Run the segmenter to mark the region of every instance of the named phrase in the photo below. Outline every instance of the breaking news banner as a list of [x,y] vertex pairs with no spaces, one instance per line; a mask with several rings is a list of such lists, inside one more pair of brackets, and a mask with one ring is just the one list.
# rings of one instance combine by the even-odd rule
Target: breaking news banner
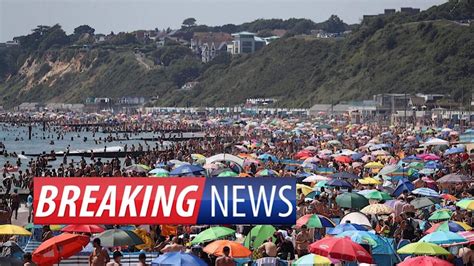
[[296,180],[289,178],[199,178],[195,177],[185,178],[134,178],[130,177],[96,178],[49,178],[37,177],[34,181],[34,220],[36,224],[181,224],[295,224],[296,216]]

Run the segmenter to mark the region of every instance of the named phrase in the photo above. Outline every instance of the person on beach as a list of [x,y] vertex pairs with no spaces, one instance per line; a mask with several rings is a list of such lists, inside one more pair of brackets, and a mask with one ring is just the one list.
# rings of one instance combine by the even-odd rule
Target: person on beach
[[235,266],[236,264],[234,260],[230,255],[230,249],[228,246],[224,246],[226,247],[223,247],[223,255],[217,258],[215,262],[215,266]]
[[89,265],[92,266],[105,266],[110,260],[109,254],[108,254],[107,250],[102,247],[101,245],[101,241],[98,237],[93,240],[93,246],[94,248],[92,253],[90,254],[89,259]]

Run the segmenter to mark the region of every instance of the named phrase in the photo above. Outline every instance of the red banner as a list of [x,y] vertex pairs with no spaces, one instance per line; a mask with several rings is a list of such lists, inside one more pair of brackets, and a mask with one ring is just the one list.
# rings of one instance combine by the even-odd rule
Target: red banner
[[104,178],[47,178],[37,177],[34,182],[34,208],[35,212],[34,223],[39,224],[196,224],[198,216],[206,178],[126,178],[122,177]]

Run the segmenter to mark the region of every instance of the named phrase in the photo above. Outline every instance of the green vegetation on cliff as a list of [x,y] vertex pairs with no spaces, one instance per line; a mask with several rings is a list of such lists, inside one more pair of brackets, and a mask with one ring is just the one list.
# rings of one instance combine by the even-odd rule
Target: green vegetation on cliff
[[[417,15],[397,14],[366,19],[359,25],[349,26],[334,16],[322,23],[315,23],[306,19],[282,19],[258,20],[240,25],[227,25],[212,27],[197,24],[189,18],[176,35],[185,37],[204,30],[230,32],[245,30],[257,32],[262,36],[269,35],[273,29],[284,29],[289,30],[285,36],[251,55],[231,56],[224,53],[205,65],[189,48],[174,41],[167,40],[164,46],[137,40],[136,35],[131,33],[107,34],[99,43],[94,29],[86,25],[78,26],[71,35],[66,35],[59,25],[50,26],[39,26],[28,35],[17,37],[20,46],[0,47],[0,104],[8,108],[24,102],[84,102],[87,97],[106,97],[141,96],[158,98],[153,104],[162,105],[224,106],[243,103],[247,98],[270,97],[278,99],[278,106],[308,107],[316,103],[336,103],[343,100],[366,99],[377,93],[413,93],[417,92],[450,94],[456,101],[474,91],[474,25],[464,23],[468,19],[474,17],[473,0],[460,0],[433,7]],[[343,38],[320,39],[308,34],[312,29],[324,29],[330,32],[352,29],[352,33]],[[190,90],[179,89],[188,81],[198,81],[198,85]]]

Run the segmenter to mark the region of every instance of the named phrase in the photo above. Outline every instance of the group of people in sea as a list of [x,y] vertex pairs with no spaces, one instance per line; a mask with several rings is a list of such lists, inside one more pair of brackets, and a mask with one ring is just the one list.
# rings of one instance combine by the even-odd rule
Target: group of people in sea
[[[166,173],[183,164],[201,165],[205,170],[199,174],[214,177],[228,170],[241,178],[267,176],[278,178],[295,178],[297,182],[297,221],[315,214],[318,220],[328,219],[330,226],[318,226],[297,222],[292,226],[273,225],[274,229],[259,245],[249,247],[254,261],[263,257],[271,257],[286,261],[293,261],[312,253],[311,243],[328,237],[330,228],[357,222],[348,220],[338,226],[336,222],[355,212],[364,216],[368,222],[362,225],[363,229],[383,238],[393,239],[395,251],[401,244],[416,243],[431,230],[435,232],[442,222],[450,223],[447,230],[456,227],[460,231],[471,231],[474,224],[471,208],[458,204],[462,200],[469,200],[474,192],[472,176],[474,165],[469,144],[460,142],[460,134],[470,134],[469,129],[447,124],[441,128],[413,125],[409,128],[394,126],[386,126],[370,122],[358,124],[351,123],[347,117],[323,118],[266,116],[230,118],[223,115],[208,117],[180,114],[157,118],[153,116],[117,117],[101,117],[110,123],[102,128],[108,132],[126,132],[130,136],[144,130],[175,130],[186,132],[198,129],[204,132],[204,137],[173,142],[165,146],[161,141],[151,141],[144,147],[133,149],[143,151],[138,154],[129,153],[122,158],[89,158],[68,156],[67,152],[62,155],[62,163],[57,167],[50,167],[46,156],[40,156],[18,166],[18,172],[12,173],[5,171],[2,179],[4,196],[0,202],[1,223],[15,222],[20,202],[31,208],[34,177],[88,177],[153,176],[148,170],[159,168]],[[194,254],[209,265],[236,265],[237,261],[226,246],[219,255],[205,253],[205,246],[211,242],[191,243],[194,237],[210,226],[164,225],[136,226],[135,230],[146,242],[138,247],[123,247],[115,249],[110,260],[108,252],[104,252],[99,239],[93,240],[94,249],[91,255],[91,265],[119,265],[123,251],[136,251],[165,253],[180,251]],[[473,265],[474,254],[468,241],[462,243],[452,255],[441,257],[444,261],[458,265]],[[242,166],[233,162],[220,162],[209,165],[203,158],[222,153],[233,154],[245,160]],[[379,198],[370,196],[364,206],[341,206],[341,198],[347,196],[358,198],[370,194],[384,195]],[[237,234],[224,237],[240,243],[252,226],[224,225],[235,230]],[[71,127],[64,117],[48,126],[56,135],[63,130],[79,130],[80,127]],[[362,207],[384,205],[388,211],[381,213],[364,212]],[[42,234],[42,242],[52,237],[51,228],[44,226]],[[445,210],[450,216],[431,220],[433,214]],[[345,259],[332,256],[331,264],[338,264]],[[452,182],[443,182],[448,175],[460,179]],[[29,195],[27,199],[20,199],[18,189]],[[421,206],[419,198],[427,198],[428,202]],[[419,189],[430,189],[426,194],[418,194]],[[92,119],[88,121],[77,119],[76,123],[92,123]],[[146,265],[146,256],[143,252],[141,265]],[[26,222],[31,222],[31,211]],[[26,118],[17,117],[18,122]],[[4,165],[5,170],[12,165]]]

